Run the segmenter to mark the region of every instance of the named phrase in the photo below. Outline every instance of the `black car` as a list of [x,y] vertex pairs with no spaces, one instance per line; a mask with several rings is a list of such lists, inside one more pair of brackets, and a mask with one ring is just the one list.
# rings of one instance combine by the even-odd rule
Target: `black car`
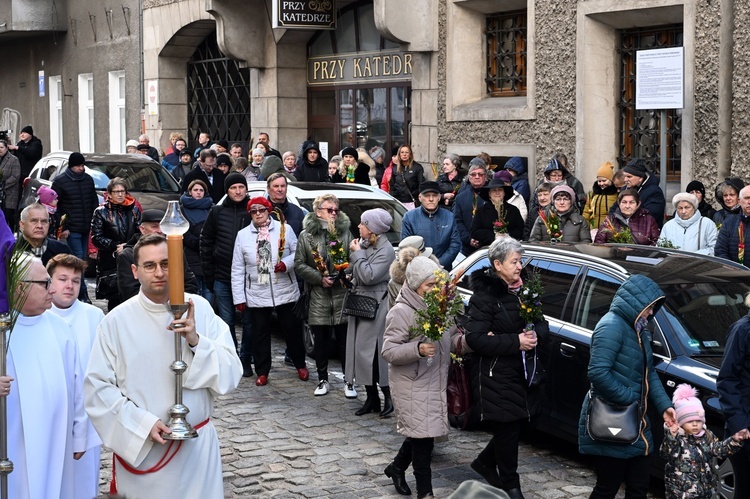
[[[540,355],[549,376],[543,390],[542,410],[538,422],[540,430],[577,443],[578,424],[582,403],[590,385],[587,375],[592,332],[598,322],[608,311],[615,293],[623,281],[632,274],[642,274],[655,281],[666,294],[666,302],[650,323],[655,368],[670,398],[677,384],[685,382],[697,387],[706,412],[707,424],[716,435],[722,437],[724,420],[719,404],[716,383],[729,327],[749,312],[744,299],[750,292],[750,270],[738,264],[720,258],[667,249],[632,245],[556,244],[524,244],[525,251],[523,261],[525,268],[538,270],[544,287],[542,306],[550,325],[550,338]],[[452,270],[453,275],[464,272],[458,286],[467,303],[471,292],[468,276],[475,270],[489,265],[486,247],[471,255]],[[734,477],[730,462],[726,459],[719,468],[719,497],[734,498]],[[655,438],[659,444],[662,438],[661,414],[650,414]],[[653,475],[663,477],[663,463],[657,460]]]

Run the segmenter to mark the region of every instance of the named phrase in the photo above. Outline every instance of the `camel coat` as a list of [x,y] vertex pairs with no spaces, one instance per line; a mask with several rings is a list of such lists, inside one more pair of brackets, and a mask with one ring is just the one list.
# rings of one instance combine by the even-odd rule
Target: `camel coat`
[[[386,236],[380,235],[373,245],[350,253],[350,268],[355,292],[378,299],[379,305],[375,318],[370,320],[349,316],[348,321],[346,352],[346,382],[364,385],[374,385],[376,381],[382,386],[388,386],[388,373],[387,364],[380,356],[387,312],[388,314],[387,289],[389,278],[389,268],[395,257],[394,249]],[[373,381],[373,359],[378,358],[378,379]]]

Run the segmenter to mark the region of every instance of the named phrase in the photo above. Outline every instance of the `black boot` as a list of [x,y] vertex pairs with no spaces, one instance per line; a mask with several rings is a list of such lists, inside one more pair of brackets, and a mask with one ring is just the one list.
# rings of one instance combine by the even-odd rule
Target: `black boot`
[[478,456],[471,464],[471,468],[483,477],[487,482],[490,485],[497,488],[501,488],[501,481],[498,474],[496,466],[492,465],[488,465],[482,462]]
[[385,468],[384,472],[386,476],[392,479],[394,487],[399,494],[404,495],[411,495],[411,490],[408,485],[405,478],[405,471],[399,469],[392,463]]
[[253,376],[253,372],[251,359],[241,359],[242,364],[243,368],[243,377],[249,377]]
[[511,499],[525,499],[522,493],[520,488],[513,488],[511,489],[505,489],[505,491]]
[[360,409],[355,412],[355,415],[359,416],[373,412],[379,412],[381,409],[380,400],[378,395],[376,386],[372,385],[368,385],[370,386],[365,386],[366,390],[367,396],[366,400],[364,404]]
[[381,418],[387,417],[394,412],[394,409],[391,396],[390,389],[388,386],[382,387],[381,385],[381,390],[384,396],[383,409],[379,414]]

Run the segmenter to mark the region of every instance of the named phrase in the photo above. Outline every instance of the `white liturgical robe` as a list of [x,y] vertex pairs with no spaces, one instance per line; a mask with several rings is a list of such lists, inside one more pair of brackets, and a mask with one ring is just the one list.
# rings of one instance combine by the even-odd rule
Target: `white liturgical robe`
[[79,363],[76,342],[70,327],[64,320],[48,311],[39,316],[29,317],[20,315],[12,332],[9,345],[7,372],[14,379],[8,401],[8,453],[15,470],[8,475],[9,497],[20,499],[74,498],[73,453],[86,450],[86,418],[83,410],[82,369]]
[[[60,309],[53,304],[51,312],[65,320],[73,329],[76,339],[80,362],[85,371],[99,324],[104,317],[104,313],[98,307],[76,300],[68,309]],[[101,441],[93,426],[87,418],[87,445],[86,452],[80,460],[74,461],[73,469],[74,473],[75,499],[90,499],[99,495],[100,456],[101,448]]]
[[[174,358],[174,333],[167,329],[173,318],[163,304],[156,304],[140,293],[109,312],[101,324],[91,354],[84,384],[86,410],[103,443],[130,465],[141,471],[150,470],[163,458],[168,446],[154,444],[149,438],[150,431],[158,419],[168,423],[168,412],[175,400],[175,376],[169,368]],[[192,299],[195,306],[194,316],[199,340],[198,345],[192,350],[183,338],[182,356],[188,367],[183,376],[183,403],[190,409],[187,419],[194,427],[211,417],[215,395],[232,392],[241,380],[242,368],[227,326],[213,311],[209,303],[200,296],[186,294],[186,299]],[[115,463],[117,492],[130,499],[173,498],[213,499],[224,497],[219,443],[215,427],[210,422],[198,430],[199,437],[184,441],[170,462],[158,471],[133,475],[119,462]]]

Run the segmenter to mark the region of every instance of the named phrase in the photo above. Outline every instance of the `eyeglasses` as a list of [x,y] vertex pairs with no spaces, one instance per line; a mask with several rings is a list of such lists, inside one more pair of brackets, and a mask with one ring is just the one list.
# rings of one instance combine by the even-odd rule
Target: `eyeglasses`
[[141,265],[137,265],[140,267],[147,273],[152,273],[156,271],[157,265],[164,271],[168,271],[168,259],[160,262],[147,262]]
[[341,210],[336,208],[321,208],[323,207],[317,209],[320,210],[325,211],[329,214],[336,214],[340,213]]
[[122,195],[126,194],[127,191],[125,190],[115,190],[111,191],[111,194],[118,195]]
[[262,214],[267,212],[269,210],[266,208],[261,208],[257,209],[252,209],[248,210],[248,213],[252,216],[259,214]]
[[45,280],[23,280],[20,282],[38,284],[44,286],[45,290],[49,290],[50,287],[53,279],[49,278]]
[[472,177],[484,177],[487,175],[484,173],[470,173],[469,176]]

